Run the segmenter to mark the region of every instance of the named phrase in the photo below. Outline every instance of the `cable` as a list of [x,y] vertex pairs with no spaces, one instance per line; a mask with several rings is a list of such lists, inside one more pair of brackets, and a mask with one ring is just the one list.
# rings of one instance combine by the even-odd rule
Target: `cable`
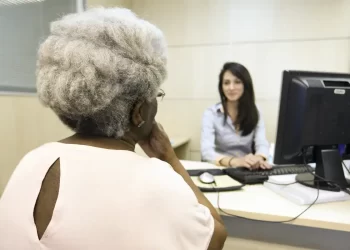
[[[313,206],[317,201],[319,197],[320,186],[319,183],[321,179],[322,180],[328,183],[333,185],[341,190],[342,190],[339,185],[333,181],[329,181],[324,178],[321,177],[314,173],[310,170],[309,173],[320,180],[316,180],[314,181],[318,184],[317,187],[317,195],[315,200],[308,207],[295,217],[289,220],[281,221],[269,221],[254,219],[244,217],[231,214],[223,210],[220,206],[220,192],[218,192],[217,204],[218,206],[219,211],[227,215],[234,217],[251,221],[261,222],[274,223],[286,223],[291,222],[297,219],[298,218]],[[268,182],[269,183],[277,185],[281,185],[286,186],[297,183],[297,182],[290,183],[288,184],[280,184],[276,183]],[[307,166],[305,154],[305,150],[303,153],[303,158],[305,167],[308,169]],[[344,191],[350,194],[350,190],[343,190]],[[350,174],[350,171],[347,169],[349,172]]]
[[[350,171],[347,167],[344,161],[342,161],[342,163],[344,167],[347,171],[350,175]],[[350,188],[345,188],[347,189],[342,190],[349,195],[350,195]]]
[[[304,210],[295,217],[291,219],[282,221],[271,221],[255,219],[240,216],[229,213],[224,210],[220,207],[220,192],[217,192],[217,204],[219,211],[226,215],[233,217],[250,221],[260,222],[271,223],[286,223],[291,222],[297,219],[313,206],[317,201],[319,197],[320,189],[320,185],[319,183],[321,179],[322,180],[326,182],[330,185],[332,185],[331,184],[350,195],[350,190],[348,189],[343,189],[336,183],[332,181],[330,181],[322,177],[321,177],[309,170],[308,172],[320,180],[319,180],[315,180],[315,183],[317,183],[317,195],[314,201]],[[299,182],[295,182],[287,184],[282,184],[270,182],[266,182],[272,184],[286,186],[294,184]],[[304,164],[307,170],[306,155],[306,151],[303,151],[303,158]],[[350,175],[350,170],[348,169],[343,160],[343,165],[349,173]]]
[[347,171],[350,175],[350,170],[349,170],[343,160],[342,163],[344,167]]
[[[227,212],[220,207],[220,192],[217,192],[218,195],[217,200],[217,204],[219,211],[226,215],[233,217],[250,221],[260,222],[271,223],[286,223],[291,222],[297,219],[314,205],[317,201],[319,197],[320,186],[318,185],[317,186],[317,194],[315,199],[309,206],[296,216],[291,219],[282,221],[272,221],[255,219],[244,217],[232,214]],[[266,182],[272,184],[286,186],[291,185],[297,183],[297,182],[290,183],[286,184],[281,184],[270,182]],[[317,184],[320,184],[318,182],[320,181],[317,181]],[[311,170],[310,172],[313,174]]]
[[348,188],[343,190],[341,190],[349,195],[350,195],[350,190]]
[[[318,184],[317,195],[314,201],[305,209],[295,217],[291,219],[282,221],[272,221],[255,219],[244,217],[232,214],[227,212],[220,207],[220,192],[217,192],[218,197],[217,198],[217,204],[219,211],[226,215],[233,217],[250,221],[260,222],[271,223],[286,223],[291,222],[297,219],[314,205],[317,201],[319,197],[319,190],[320,192],[319,186]],[[286,185],[284,186],[290,185],[296,183],[295,181],[294,183],[286,184],[276,184],[279,185]]]
[[[280,183],[276,183],[267,181],[264,182],[267,183],[268,183],[276,185],[286,186],[299,183],[299,182],[296,181],[291,183],[284,184]],[[314,182],[322,182],[319,180],[314,180]]]
[[268,183],[276,185],[285,186],[286,186],[298,183],[299,182],[295,182],[284,184],[280,183],[276,183],[268,181],[265,181],[265,183]]
[[[332,185],[336,187],[341,191],[343,190],[336,182],[328,180],[314,173],[310,170],[308,170],[308,172],[315,177],[319,179],[324,181],[325,182],[329,185],[332,186]],[[308,169],[307,167],[306,156],[306,150],[303,150],[302,154],[303,158],[304,166]],[[319,182],[321,181],[318,180],[313,180]],[[318,184],[318,189],[320,188]]]
[[217,204],[218,206],[219,211],[220,211],[226,215],[233,217],[235,217],[241,219],[258,222],[273,223],[286,223],[291,222],[297,219],[314,205],[317,201],[319,197],[319,189],[320,191],[319,187],[317,190],[317,194],[316,198],[313,203],[311,203],[308,207],[295,217],[291,219],[282,221],[272,221],[255,219],[244,217],[232,214],[225,211],[220,207],[220,192],[218,192]]
[[[350,195],[350,188],[343,188],[339,186],[336,182],[332,181],[330,181],[316,174],[311,171],[308,172],[313,175],[315,177],[324,181],[329,185],[333,185],[339,189],[339,191],[342,191]],[[307,165],[306,161],[306,157],[305,152],[307,151],[303,151],[303,160],[305,165]],[[343,160],[342,163],[342,164],[349,173],[350,175],[350,171],[346,166]],[[316,181],[320,181],[318,180],[313,180]],[[318,189],[320,188],[318,185]]]

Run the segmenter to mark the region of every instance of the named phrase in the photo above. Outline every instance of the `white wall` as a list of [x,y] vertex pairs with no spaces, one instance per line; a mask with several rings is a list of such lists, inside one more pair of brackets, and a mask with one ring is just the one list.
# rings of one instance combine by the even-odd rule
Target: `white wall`
[[132,0],[132,9],[142,17],[156,24],[165,34],[169,44],[169,76],[163,87],[166,93],[166,97],[160,105],[158,119],[164,126],[170,135],[185,135],[191,137],[191,159],[200,160],[199,141],[200,135],[201,117],[205,108],[219,101],[217,88],[219,71],[225,61],[236,61],[245,65],[252,74],[258,105],[262,111],[267,128],[267,136],[270,141],[274,142],[275,138],[282,69],[295,69],[345,72],[349,72],[349,21],[347,15],[350,5],[350,1],[342,0],[209,0],[189,0],[185,1],[165,0],[146,0],[140,1]]

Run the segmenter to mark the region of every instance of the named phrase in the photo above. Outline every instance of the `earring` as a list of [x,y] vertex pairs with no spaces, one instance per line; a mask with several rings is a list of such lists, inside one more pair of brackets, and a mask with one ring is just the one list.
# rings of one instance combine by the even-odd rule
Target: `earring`
[[141,121],[138,126],[138,128],[141,128],[145,123],[145,121]]

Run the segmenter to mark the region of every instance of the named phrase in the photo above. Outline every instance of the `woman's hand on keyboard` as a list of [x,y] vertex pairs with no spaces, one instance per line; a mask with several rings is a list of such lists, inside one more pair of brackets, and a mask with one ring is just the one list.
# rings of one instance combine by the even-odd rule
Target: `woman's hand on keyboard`
[[246,162],[250,165],[250,169],[259,169],[257,168],[266,169],[270,169],[271,167],[265,160],[262,156],[250,154],[249,154],[244,157],[244,158]]
[[230,167],[244,167],[250,169],[253,167],[246,161],[245,157],[240,157],[242,158],[235,158],[230,161]]
[[259,168],[264,169],[270,169],[273,167],[264,159],[263,158],[260,162]]

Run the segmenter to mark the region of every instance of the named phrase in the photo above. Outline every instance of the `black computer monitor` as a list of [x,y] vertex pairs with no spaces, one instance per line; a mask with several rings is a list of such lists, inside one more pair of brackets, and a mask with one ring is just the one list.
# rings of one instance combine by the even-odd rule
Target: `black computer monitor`
[[330,73],[299,71],[284,71],[281,91],[280,104],[274,159],[274,163],[279,165],[288,164],[297,164],[316,163],[315,174],[310,173],[297,175],[296,180],[300,183],[310,187],[338,191],[349,186],[349,181],[345,178],[342,165],[343,161],[342,156],[339,150],[339,145],[350,144],[350,74]]

